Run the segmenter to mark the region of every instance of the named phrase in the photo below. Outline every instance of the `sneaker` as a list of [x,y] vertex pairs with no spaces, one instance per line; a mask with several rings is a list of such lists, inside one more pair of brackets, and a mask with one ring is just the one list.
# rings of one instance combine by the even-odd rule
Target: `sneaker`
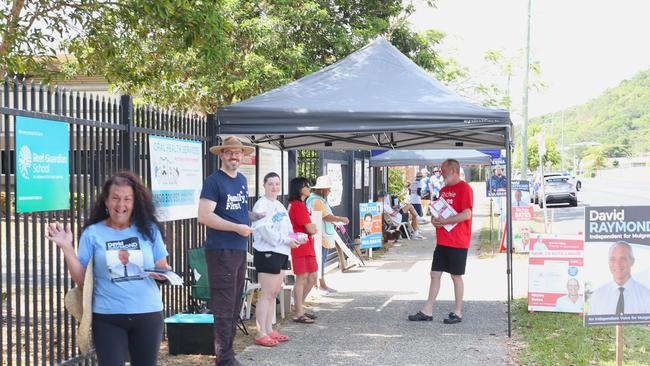
[[427,223],[428,221],[427,219],[421,216],[420,215],[417,219],[418,223],[423,224]]
[[425,238],[425,237],[418,233],[414,233],[411,237],[413,238],[411,239],[420,240],[424,240]]

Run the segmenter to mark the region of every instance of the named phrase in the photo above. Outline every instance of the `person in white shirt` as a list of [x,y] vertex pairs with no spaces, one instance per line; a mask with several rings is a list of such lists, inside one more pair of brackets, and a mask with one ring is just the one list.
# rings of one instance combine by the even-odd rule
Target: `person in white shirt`
[[606,284],[597,289],[590,297],[588,303],[588,315],[609,315],[632,314],[650,314],[650,289],[633,279],[631,275],[631,269],[634,264],[635,260],[631,244],[624,241],[619,241],[610,246],[608,259],[610,272],[612,273],[613,281]]
[[424,238],[418,228],[417,217],[417,213],[412,205],[408,204],[400,208],[400,205],[394,206],[391,205],[391,200],[386,191],[379,191],[377,195],[377,200],[383,204],[383,211],[389,215],[396,226],[402,222],[409,221],[413,230],[411,237],[417,240],[422,240]]
[[564,312],[572,312],[579,313],[583,312],[583,308],[584,304],[582,295],[579,294],[580,286],[579,281],[575,278],[569,278],[567,281],[567,295],[560,297],[556,302],[556,310]]
[[289,337],[272,330],[272,322],[275,311],[276,298],[282,287],[283,278],[282,270],[288,270],[290,249],[295,248],[307,240],[306,235],[299,237],[294,232],[286,209],[277,198],[281,190],[281,181],[278,174],[271,172],[264,177],[263,186],[266,194],[258,199],[253,208],[254,213],[263,214],[263,218],[254,222],[252,226],[253,232],[253,259],[261,287],[261,297],[257,302],[255,314],[257,329],[257,336],[254,343],[264,346],[274,346],[281,342],[287,341]]
[[423,175],[420,171],[416,175],[416,179],[410,184],[409,189],[409,202],[414,208],[418,215],[417,219],[420,224],[426,223],[427,221],[423,216],[423,211],[421,193],[421,182]]

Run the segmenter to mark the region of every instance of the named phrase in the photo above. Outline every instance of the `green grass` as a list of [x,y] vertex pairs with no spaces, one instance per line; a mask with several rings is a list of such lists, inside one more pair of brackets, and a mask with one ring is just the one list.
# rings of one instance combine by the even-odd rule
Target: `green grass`
[[499,236],[498,229],[496,225],[493,227],[492,234],[492,239],[490,244],[490,230],[489,225],[480,229],[479,234],[479,239],[477,251],[480,258],[483,258],[493,256],[499,251],[501,240]]
[[[584,328],[581,315],[575,314],[537,312],[532,314],[527,311],[527,299],[515,299],[513,306],[514,332],[518,345],[516,349],[517,364],[525,365],[615,365],[615,326],[594,327]],[[624,365],[650,365],[650,327],[646,326],[637,325],[624,327]]]

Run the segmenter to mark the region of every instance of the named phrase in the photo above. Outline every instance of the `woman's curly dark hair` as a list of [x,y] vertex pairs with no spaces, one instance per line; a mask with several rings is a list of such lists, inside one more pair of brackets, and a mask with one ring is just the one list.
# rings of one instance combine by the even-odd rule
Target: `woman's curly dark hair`
[[136,174],[129,171],[120,171],[114,175],[105,182],[93,208],[91,210],[89,219],[84,224],[83,230],[94,224],[102,221],[108,218],[109,214],[105,203],[108,198],[110,192],[110,188],[114,185],[121,186],[127,185],[131,187],[133,191],[133,210],[131,220],[136,226],[139,232],[147,239],[154,241],[155,239],[154,225],[158,227],[162,238],[164,241],[164,235],[162,227],[155,215],[155,209],[151,193]]

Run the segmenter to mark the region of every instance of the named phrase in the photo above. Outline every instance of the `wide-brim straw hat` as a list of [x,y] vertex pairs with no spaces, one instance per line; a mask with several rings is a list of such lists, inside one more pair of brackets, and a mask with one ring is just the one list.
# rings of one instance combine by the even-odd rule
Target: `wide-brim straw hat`
[[423,175],[427,175],[431,173],[427,170],[429,169],[423,168],[420,171],[420,173]]
[[92,337],[91,331],[92,319],[92,304],[94,284],[93,263],[92,256],[86,268],[83,288],[75,287],[66,293],[64,301],[66,308],[79,324],[76,335],[78,347],[82,353],[86,353],[90,350]]
[[316,181],[316,185],[311,186],[312,189],[331,189],[332,187],[331,181],[329,177],[327,176],[319,176]]
[[255,148],[251,146],[248,146],[242,143],[240,139],[234,136],[230,136],[223,139],[221,145],[217,145],[210,147],[209,151],[213,154],[217,155],[223,150],[229,148],[241,148],[244,155],[248,155],[254,152]]

